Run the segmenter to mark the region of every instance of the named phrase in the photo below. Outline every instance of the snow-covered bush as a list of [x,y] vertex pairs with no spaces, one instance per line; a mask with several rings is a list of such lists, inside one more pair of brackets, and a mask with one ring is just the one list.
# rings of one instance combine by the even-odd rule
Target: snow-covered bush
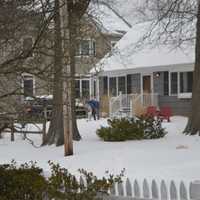
[[101,127],[101,128],[97,130],[97,135],[102,139],[105,141],[120,141],[131,140],[152,139],[161,138],[165,136],[166,134],[165,129],[162,128],[160,120],[152,118],[153,117],[142,116],[142,117],[135,119],[127,119],[127,118],[108,120],[109,127]]

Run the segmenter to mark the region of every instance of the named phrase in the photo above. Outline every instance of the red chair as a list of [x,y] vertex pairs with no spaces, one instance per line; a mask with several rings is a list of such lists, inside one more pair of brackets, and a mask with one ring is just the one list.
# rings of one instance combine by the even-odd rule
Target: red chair
[[170,118],[172,115],[171,107],[167,106],[164,106],[160,108],[159,117],[161,120],[162,122],[165,118],[168,122],[170,122]]
[[154,106],[151,106],[147,107],[147,109],[146,116],[155,117],[156,117],[158,113],[157,112],[157,108]]

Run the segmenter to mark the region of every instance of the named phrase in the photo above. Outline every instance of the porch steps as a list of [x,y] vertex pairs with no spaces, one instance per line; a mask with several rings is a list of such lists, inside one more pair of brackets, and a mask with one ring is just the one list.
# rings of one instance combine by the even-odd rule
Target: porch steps
[[130,107],[121,107],[123,108],[119,108],[121,109],[113,115],[118,118],[119,116],[119,118],[126,117],[130,116],[131,112],[131,111]]
[[110,116],[111,118],[116,117],[134,117],[132,116],[140,113],[141,115],[141,110],[143,113],[144,108],[145,108],[149,106],[158,106],[158,94],[154,93],[145,93],[143,94],[120,94],[120,95],[116,97],[112,97],[110,100],[109,108]]

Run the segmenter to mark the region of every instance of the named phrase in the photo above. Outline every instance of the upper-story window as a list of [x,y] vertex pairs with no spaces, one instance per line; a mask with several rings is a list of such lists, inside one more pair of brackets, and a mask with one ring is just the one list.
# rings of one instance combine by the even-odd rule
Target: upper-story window
[[23,75],[22,80],[23,93],[25,97],[30,96],[34,96],[34,77],[31,75]]
[[32,49],[33,45],[33,41],[32,37],[26,37],[24,38],[23,39],[23,45],[22,43],[23,47],[23,51],[25,54],[29,52],[29,57],[32,57],[33,55]]
[[96,42],[93,40],[81,40],[78,46],[76,54],[78,55],[85,56],[91,56],[89,55],[95,56],[96,54]]

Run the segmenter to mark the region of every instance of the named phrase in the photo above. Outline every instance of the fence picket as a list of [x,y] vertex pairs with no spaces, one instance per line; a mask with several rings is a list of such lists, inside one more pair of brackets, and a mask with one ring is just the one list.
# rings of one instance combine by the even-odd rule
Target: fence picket
[[171,181],[170,188],[170,199],[173,200],[177,200],[178,199],[177,194],[177,189],[175,185],[174,181]]
[[159,197],[158,187],[156,182],[154,179],[152,182],[152,198],[154,199],[158,199]]
[[132,186],[130,181],[129,178],[127,178],[126,183],[126,192],[127,196],[132,196]]
[[166,184],[164,180],[162,180],[161,185],[160,192],[161,190],[161,200],[168,200],[168,195],[167,188]]
[[120,183],[117,183],[118,192],[119,196],[124,196],[124,191],[123,182],[118,182]]
[[180,187],[180,200],[188,200],[187,191],[187,190],[183,182],[181,182]]
[[143,197],[146,198],[150,198],[150,192],[148,183],[146,179],[144,179],[143,184]]
[[82,186],[86,185],[84,183],[84,180],[82,176],[80,176],[80,180],[78,181],[80,181],[80,185]]
[[[143,180],[142,186],[141,188],[137,179],[135,179],[133,185],[132,185],[130,180],[128,177],[126,180],[125,186],[122,182],[116,183],[115,182],[110,190],[110,195],[106,196],[102,196],[104,200],[159,200],[179,200],[177,199],[184,200],[200,200],[200,181],[195,181],[191,183],[190,182],[190,187],[188,192],[186,185],[182,181],[180,184],[179,188],[177,188],[173,179],[170,183],[169,187],[167,187],[166,181],[162,180],[160,185],[158,185],[154,178],[151,184],[148,183],[147,179]],[[80,183],[85,186],[86,186],[86,184],[83,178],[84,177],[80,177]]]
[[200,181],[195,181],[190,183],[190,189],[189,187],[190,193],[190,199],[195,200],[200,200]]
[[110,194],[112,195],[116,195],[115,183],[113,183],[112,187],[110,189]]
[[140,198],[141,195],[139,185],[137,180],[135,180],[134,183],[134,197],[139,198]]

